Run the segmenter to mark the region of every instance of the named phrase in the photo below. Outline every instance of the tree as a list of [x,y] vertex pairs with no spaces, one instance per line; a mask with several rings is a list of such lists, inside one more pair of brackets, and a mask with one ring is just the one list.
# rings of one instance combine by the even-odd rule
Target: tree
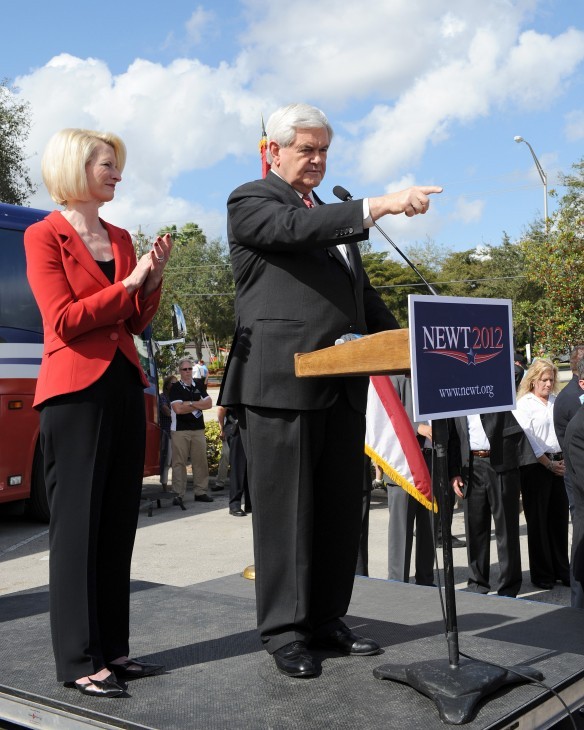
[[[409,294],[427,294],[426,286],[421,284],[413,271],[406,265],[393,260],[387,252],[370,252],[362,255],[363,265],[372,285],[376,288],[381,297],[402,327],[408,327],[408,302],[407,298]],[[418,267],[425,278],[432,277],[432,273],[422,266]]]
[[209,241],[196,223],[186,223],[181,229],[174,226],[160,230],[159,235],[170,232],[174,242],[172,254],[165,272],[161,303],[153,324],[156,339],[172,339],[171,304],[176,303],[181,307],[185,315],[189,340],[194,342],[197,355],[201,359],[204,339],[225,343],[230,341],[234,330],[234,284],[226,245],[220,240]]
[[504,234],[501,245],[497,246],[488,245],[462,252],[451,252],[444,261],[440,274],[439,291],[444,295],[484,298],[511,299],[513,308],[514,334],[517,342],[525,342],[528,338],[531,309],[541,297],[541,287],[529,282],[525,274],[525,256],[521,246],[511,242],[507,234]]
[[18,101],[13,90],[9,85],[8,80],[4,79],[0,83],[0,201],[17,205],[24,205],[36,189],[29,176],[23,145],[29,135],[30,121],[30,111],[28,103]]
[[528,310],[533,324],[536,352],[551,355],[563,352],[574,344],[584,342],[584,182],[584,158],[572,166],[574,174],[561,177],[567,191],[561,199],[546,232],[542,223],[533,223],[521,243],[525,261],[525,274],[533,286],[541,287],[541,298]]

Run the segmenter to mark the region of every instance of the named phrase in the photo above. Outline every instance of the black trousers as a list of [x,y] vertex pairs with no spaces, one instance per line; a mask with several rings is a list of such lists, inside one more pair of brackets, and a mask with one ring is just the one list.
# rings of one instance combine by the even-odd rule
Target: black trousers
[[499,578],[497,589],[499,595],[516,597],[520,589],[522,580],[519,529],[519,504],[520,482],[519,471],[514,469],[498,474],[491,464],[489,458],[471,457],[470,479],[464,501],[464,510],[469,570],[468,586],[472,589],[482,593],[488,593],[491,589],[490,576],[491,519],[493,520],[499,566]]
[[253,508],[253,524],[258,628],[265,648],[270,653],[295,640],[309,641],[314,635],[325,634],[338,627],[348,608],[351,597],[359,543],[361,522],[365,415],[353,411],[342,392],[334,405],[327,409],[312,411],[298,411],[244,407],[239,414],[239,423],[248,463],[248,478]]
[[245,505],[248,512],[251,507],[251,501],[249,493],[247,477],[247,463],[239,429],[237,426],[237,431],[229,439],[230,485],[230,491],[229,510],[237,510],[241,509],[242,498],[245,498]]
[[432,513],[420,503],[399,486],[388,486],[388,505],[390,514],[388,536],[388,579],[409,583],[410,579],[410,568],[415,526],[416,538],[415,561],[415,583],[419,585],[434,585],[434,552],[432,528]]
[[554,583],[557,579],[569,584],[570,574],[568,551],[568,528],[569,514],[568,501],[563,478],[557,476],[537,462],[521,468],[521,490],[524,512],[527,525],[530,574],[532,583]]
[[145,414],[143,388],[135,369],[120,352],[101,379],[85,390],[52,399],[41,411],[41,443],[43,451],[46,484],[51,514],[49,531],[50,547],[50,612],[53,645],[58,681],[72,681],[97,672],[109,661],[128,654],[130,566],[138,515],[144,460],[145,438]]
[[[388,579],[409,583],[410,579],[410,569],[415,525],[416,542],[415,555],[415,583],[419,585],[434,585],[434,537],[432,527],[433,513],[412,497],[400,486],[388,486],[389,527],[388,532]],[[423,455],[430,474],[432,474],[432,449],[423,449]]]

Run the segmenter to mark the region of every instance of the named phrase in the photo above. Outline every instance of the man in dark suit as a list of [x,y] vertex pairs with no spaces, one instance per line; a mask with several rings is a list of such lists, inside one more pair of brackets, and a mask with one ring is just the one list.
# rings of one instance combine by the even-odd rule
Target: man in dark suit
[[[571,561],[573,579],[580,584],[580,588],[584,588],[584,404],[579,409],[569,423],[565,433],[564,450],[564,456],[566,471],[569,475],[573,490],[574,510],[572,515],[573,527]],[[584,389],[584,373],[582,373],[581,384]]]
[[[568,427],[575,415],[581,411],[582,398],[584,398],[584,345],[579,345],[572,350],[570,360],[573,376],[571,380],[559,393],[554,404],[554,428],[564,455],[568,448]],[[575,491],[579,488],[582,495],[582,483],[576,486],[573,482],[573,469],[566,468],[564,479],[574,531],[572,542],[572,552],[570,581],[571,585],[571,607],[584,609],[584,589],[581,583],[573,576],[575,555],[576,511],[576,498]],[[569,449],[575,453],[577,462],[578,449],[577,445]],[[570,434],[575,433],[575,427],[571,427]],[[580,482],[584,476],[580,472]],[[584,544],[580,550],[584,553]]]
[[448,448],[449,474],[454,492],[463,499],[469,569],[468,588],[480,593],[489,593],[491,517],[494,523],[500,572],[497,591],[499,595],[516,597],[522,583],[519,531],[519,505],[520,483],[519,466],[536,461],[526,435],[510,411],[454,418],[454,428],[450,428]]
[[248,462],[248,479],[252,498],[258,626],[265,649],[274,656],[278,670],[289,676],[312,676],[319,670],[308,648],[310,641],[347,654],[374,654],[380,649],[374,641],[356,636],[340,619],[347,611],[351,595],[360,535],[364,436],[364,416],[368,378],[296,379],[293,355],[333,345],[336,339],[347,333],[365,334],[399,327],[364,273],[357,242],[368,238],[368,227],[382,215],[404,213],[409,216],[427,211],[430,193],[441,191],[436,187],[418,187],[374,198],[324,206],[312,191],[323,180],[332,130],[322,111],[301,103],[277,110],[268,120],[268,158],[273,166],[265,179],[242,185],[228,199],[228,236],[236,289],[236,331],[220,395],[221,404],[237,406],[242,439]]
[[[411,556],[415,530],[415,584],[420,585],[434,586],[434,550],[432,524],[433,515],[428,509],[398,485],[388,486],[389,527],[388,532],[388,579],[409,583]],[[431,425],[427,423],[415,423],[413,413],[413,398],[410,375],[397,375],[390,378],[414,429],[430,474],[432,467],[432,440]]]

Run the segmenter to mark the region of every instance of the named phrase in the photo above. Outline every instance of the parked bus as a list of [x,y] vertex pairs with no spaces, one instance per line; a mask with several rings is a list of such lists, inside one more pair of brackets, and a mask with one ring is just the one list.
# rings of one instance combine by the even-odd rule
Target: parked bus
[[[46,211],[0,203],[0,504],[17,503],[17,510],[27,508],[32,517],[46,522],[50,517],[44,482],[42,460],[39,445],[39,413],[32,406],[43,349],[43,330],[41,317],[27,280],[23,235],[26,227],[48,215]],[[145,390],[147,437],[144,476],[159,474],[158,382],[150,327],[140,336],[135,339],[142,366],[150,384]]]

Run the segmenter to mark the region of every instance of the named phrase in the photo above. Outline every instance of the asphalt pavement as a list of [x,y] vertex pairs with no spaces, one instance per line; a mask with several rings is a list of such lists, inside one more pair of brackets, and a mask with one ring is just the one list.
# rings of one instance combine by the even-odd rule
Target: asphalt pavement
[[[144,500],[140,513],[132,566],[132,578],[177,586],[185,586],[243,572],[246,567],[253,564],[252,517],[233,517],[228,512],[228,489],[211,493],[214,499],[212,503],[195,502],[190,482],[183,511],[166,498],[148,514],[149,500]],[[46,585],[48,581],[48,526],[20,517],[10,517],[0,513],[0,595]],[[372,494],[369,535],[369,577],[387,580],[388,572],[387,541],[389,515],[386,492],[375,489]],[[529,581],[526,524],[522,513],[520,521],[523,582],[519,597],[564,606],[570,606],[570,589],[559,584],[549,591],[538,589]],[[455,585],[458,590],[466,588],[467,570],[466,548],[453,549]],[[462,539],[466,538],[461,508],[455,508],[451,533]],[[491,585],[496,586],[498,567],[494,534],[491,545]],[[157,476],[144,479],[144,495],[156,493],[160,486]],[[216,406],[204,413],[207,421],[216,418]],[[211,387],[210,391],[214,404],[219,390]],[[442,567],[442,550],[437,550],[438,565]]]

